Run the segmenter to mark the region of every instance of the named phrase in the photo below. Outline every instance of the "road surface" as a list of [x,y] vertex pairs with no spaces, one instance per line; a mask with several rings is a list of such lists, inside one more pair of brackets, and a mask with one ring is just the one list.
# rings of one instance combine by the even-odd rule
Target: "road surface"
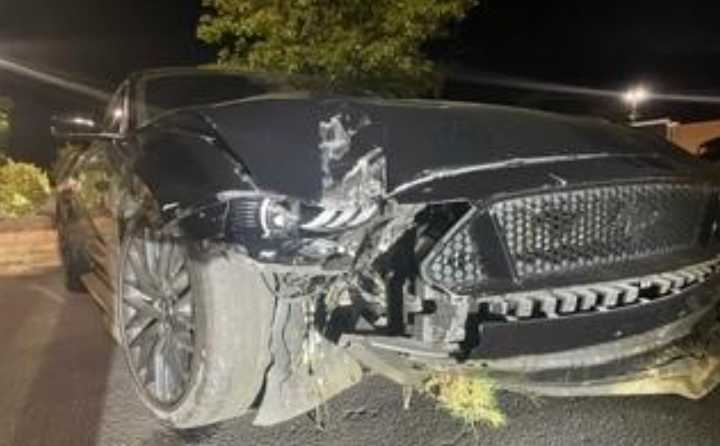
[[474,436],[465,432],[461,424],[435,409],[433,400],[415,397],[411,409],[403,412],[400,388],[378,377],[370,377],[329,404],[330,420],[323,432],[306,416],[272,428],[255,428],[249,416],[213,427],[185,432],[175,432],[158,424],[138,402],[119,353],[103,330],[96,308],[89,297],[64,291],[59,271],[50,271],[31,276],[0,278],[0,445],[116,445],[121,446],[204,445],[394,445],[590,445],[720,445],[720,391],[697,403],[675,397],[544,399],[535,402],[521,396],[502,394],[501,401],[510,421],[507,427],[497,430],[482,429]]

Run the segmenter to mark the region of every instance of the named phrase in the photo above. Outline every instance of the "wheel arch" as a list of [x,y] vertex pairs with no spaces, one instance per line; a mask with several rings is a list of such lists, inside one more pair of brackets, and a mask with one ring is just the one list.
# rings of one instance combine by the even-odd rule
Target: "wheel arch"
[[211,237],[224,230],[225,203],[216,197],[221,191],[257,191],[257,187],[242,161],[227,148],[224,142],[210,124],[199,115],[189,112],[177,112],[154,124],[141,129],[138,133],[138,155],[132,163],[131,173],[152,195],[165,222],[179,219],[186,233],[196,239]]

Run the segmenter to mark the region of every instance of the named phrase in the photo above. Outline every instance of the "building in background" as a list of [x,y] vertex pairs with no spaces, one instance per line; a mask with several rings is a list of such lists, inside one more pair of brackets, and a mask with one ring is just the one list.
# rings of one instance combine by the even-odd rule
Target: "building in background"
[[663,136],[675,144],[693,155],[713,160],[720,160],[720,119],[682,123],[665,118],[666,119],[658,119],[633,122],[633,126],[651,131]]

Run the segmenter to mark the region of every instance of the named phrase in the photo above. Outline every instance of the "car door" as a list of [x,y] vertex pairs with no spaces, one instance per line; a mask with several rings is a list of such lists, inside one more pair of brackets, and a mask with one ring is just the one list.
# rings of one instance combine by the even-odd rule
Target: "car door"
[[78,223],[85,239],[84,245],[90,262],[91,272],[82,278],[91,295],[104,311],[110,324],[114,319],[114,289],[117,268],[116,261],[119,250],[119,235],[117,225],[118,202],[122,193],[122,159],[118,154],[121,149],[122,137],[128,130],[129,103],[128,98],[128,85],[122,85],[111,101],[105,113],[102,129],[105,136],[91,143],[81,156],[74,170],[73,179],[75,183],[74,200],[78,208],[76,213],[82,217]]

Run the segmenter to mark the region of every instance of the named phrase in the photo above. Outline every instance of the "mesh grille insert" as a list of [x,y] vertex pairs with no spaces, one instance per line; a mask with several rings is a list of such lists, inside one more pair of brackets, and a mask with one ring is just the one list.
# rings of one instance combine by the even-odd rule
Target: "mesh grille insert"
[[672,184],[666,183],[605,186],[589,189],[521,197],[498,202],[491,207],[491,214],[496,221],[519,278],[528,278],[584,270],[651,256],[670,253],[696,246],[700,240],[702,225],[710,198],[717,191],[711,187],[695,184]]
[[457,226],[458,230],[453,229],[444,239],[439,242],[422,264],[425,276],[437,283],[449,289],[460,289],[474,285],[482,281],[486,277],[482,266],[479,249],[477,244],[470,235],[466,217]]

